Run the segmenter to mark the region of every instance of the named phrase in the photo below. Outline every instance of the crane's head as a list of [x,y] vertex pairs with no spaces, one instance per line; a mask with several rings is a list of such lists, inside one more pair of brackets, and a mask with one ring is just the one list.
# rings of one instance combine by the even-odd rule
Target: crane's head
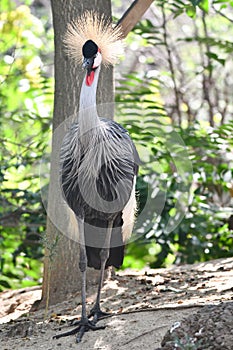
[[77,62],[80,64],[82,62],[84,66],[87,70],[89,74],[92,69],[98,68],[102,61],[105,66],[111,65],[117,62],[119,56],[121,56],[123,51],[122,38],[122,34],[120,26],[113,28],[112,25],[111,20],[100,14],[92,11],[86,11],[76,20],[70,23],[64,36],[64,42],[67,54]]
[[94,74],[97,68],[101,65],[102,59],[101,51],[100,50],[95,42],[91,40],[87,40],[83,46],[82,48],[83,58],[83,68],[87,69],[87,74],[86,81],[87,85],[91,85],[93,81],[94,77]]

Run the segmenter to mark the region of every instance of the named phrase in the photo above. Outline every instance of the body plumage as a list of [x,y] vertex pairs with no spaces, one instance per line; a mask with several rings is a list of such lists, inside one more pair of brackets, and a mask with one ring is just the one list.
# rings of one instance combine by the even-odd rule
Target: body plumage
[[[112,240],[110,246],[110,254],[105,267],[113,265],[118,268],[122,265],[124,249],[124,244],[129,235],[129,231],[132,227],[134,212],[136,210],[135,189],[135,179],[138,169],[138,157],[136,149],[129,136],[127,131],[121,126],[115,122],[107,119],[100,119],[100,126],[86,132],[92,134],[88,136],[89,142],[86,148],[83,146],[79,134],[79,124],[74,124],[64,140],[61,155],[61,180],[64,196],[69,206],[73,210],[77,217],[84,216],[84,224],[85,242],[87,250],[88,266],[100,269],[100,251],[103,246],[108,221],[113,219],[113,225]],[[123,219],[124,209],[127,210],[127,204],[131,205],[133,212],[131,216]]]

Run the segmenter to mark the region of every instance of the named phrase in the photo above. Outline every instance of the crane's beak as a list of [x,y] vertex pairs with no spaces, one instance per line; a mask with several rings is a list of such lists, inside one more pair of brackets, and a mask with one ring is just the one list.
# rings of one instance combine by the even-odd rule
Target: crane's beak
[[94,75],[95,71],[93,67],[94,63],[94,57],[90,58],[85,58],[84,56],[83,63],[82,67],[87,70],[86,77],[86,84],[87,86],[91,86],[94,80]]
[[84,57],[82,66],[85,70],[86,68],[88,72],[90,72],[94,63],[94,57],[92,58],[88,58]]

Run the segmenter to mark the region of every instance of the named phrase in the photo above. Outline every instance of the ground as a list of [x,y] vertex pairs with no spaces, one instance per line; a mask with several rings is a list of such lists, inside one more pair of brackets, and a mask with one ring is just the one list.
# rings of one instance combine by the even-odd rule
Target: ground
[[[106,329],[85,333],[81,344],[76,344],[74,335],[66,338],[53,339],[54,335],[71,328],[69,320],[76,319],[80,316],[80,292],[62,304],[50,307],[46,320],[44,320],[44,310],[28,312],[35,300],[40,299],[41,292],[40,287],[36,287],[15,291],[4,291],[0,295],[0,341],[2,350],[27,350],[38,349],[49,350],[60,349],[64,350],[73,349],[92,349],[115,350],[121,349],[168,350],[232,350],[233,338],[232,328],[233,320],[233,258],[228,258],[192,265],[163,269],[136,271],[131,270],[117,273],[114,278],[106,282],[102,294],[102,306],[104,310],[111,311],[114,315],[100,321],[99,325],[106,325]],[[95,297],[95,289],[90,288],[87,302],[89,310]]]

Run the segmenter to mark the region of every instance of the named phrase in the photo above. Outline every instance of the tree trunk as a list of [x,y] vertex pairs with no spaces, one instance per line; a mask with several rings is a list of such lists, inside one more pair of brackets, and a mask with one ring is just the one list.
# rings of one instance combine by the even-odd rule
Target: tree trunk
[[[48,200],[48,208],[47,235],[45,241],[46,252],[44,266],[44,274],[42,291],[42,306],[46,303],[54,304],[68,298],[68,295],[76,292],[80,290],[80,277],[78,265],[79,261],[79,254],[78,243],[70,237],[75,237],[75,220],[72,221],[72,214],[64,205],[59,187],[59,154],[60,148],[67,126],[64,120],[77,115],[80,89],[84,72],[74,62],[67,57],[63,46],[62,39],[66,29],[67,23],[81,15],[84,10],[96,10],[111,17],[111,0],[100,0],[96,1],[90,0],[83,1],[73,0],[51,0],[54,26],[55,40],[55,90],[52,149],[50,181]],[[97,103],[105,104],[113,102],[113,75],[112,68],[108,68],[102,67],[98,89]],[[98,272],[88,268],[87,275],[87,287],[91,283],[97,281]],[[110,104],[110,108],[100,108],[101,112],[101,116],[112,118],[113,109]],[[67,222],[64,216],[64,212],[67,212]]]

